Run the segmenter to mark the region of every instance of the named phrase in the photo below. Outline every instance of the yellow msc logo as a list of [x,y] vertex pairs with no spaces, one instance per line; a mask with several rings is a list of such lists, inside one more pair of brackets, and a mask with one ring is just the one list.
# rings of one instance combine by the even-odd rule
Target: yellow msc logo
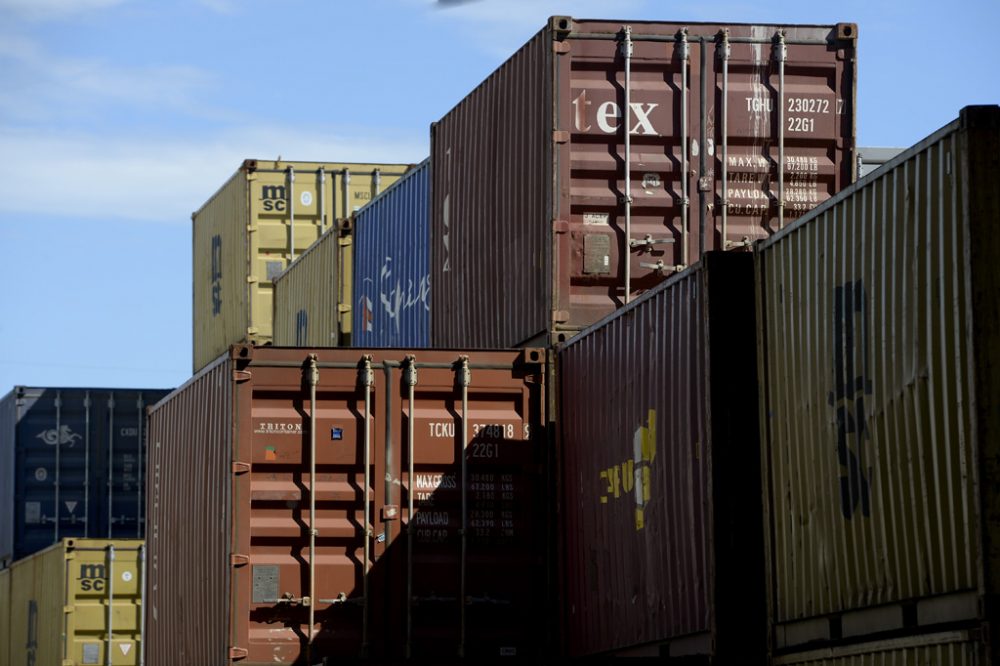
[[634,493],[635,503],[635,530],[642,530],[645,524],[644,511],[650,499],[651,489],[651,466],[656,456],[656,411],[648,410],[646,425],[639,425],[633,436],[633,457],[611,467],[600,471],[601,484],[604,489],[600,497],[600,504],[607,504],[610,498],[616,499]]

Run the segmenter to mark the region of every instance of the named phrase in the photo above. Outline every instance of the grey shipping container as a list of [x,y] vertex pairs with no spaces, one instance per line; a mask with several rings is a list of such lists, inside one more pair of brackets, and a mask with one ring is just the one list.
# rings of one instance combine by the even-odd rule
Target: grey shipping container
[[862,178],[883,165],[904,151],[906,148],[878,147],[858,147],[857,152],[857,177]]
[[768,25],[600,21],[553,17],[550,23],[432,127],[431,248],[432,342],[434,346],[504,347],[564,341],[710,250],[743,247],[776,231],[854,181],[856,26],[848,23],[833,25]]
[[430,242],[428,217],[431,162],[427,159],[404,176],[354,215],[354,310],[357,314],[353,345],[360,347],[427,347],[429,343],[430,312],[429,253]]
[[563,470],[562,551],[566,613],[565,649],[570,656],[595,655],[690,657],[701,663],[762,664],[766,648],[761,500],[756,404],[755,337],[751,256],[746,253],[711,252],[697,265],[665,282],[567,343],[558,353],[560,458]]
[[772,654],[783,655],[826,645],[835,647],[871,640],[872,636],[923,636],[946,629],[965,629],[978,644],[979,663],[997,663],[1000,584],[1000,297],[1000,106],[963,108],[959,118],[841,193],[791,227],[758,245],[756,256],[761,379],[761,415],[765,502],[769,615]]
[[103,538],[142,538],[144,534],[144,507],[145,408],[168,394],[168,390],[15,387],[0,403],[0,561],[19,559],[68,537]]

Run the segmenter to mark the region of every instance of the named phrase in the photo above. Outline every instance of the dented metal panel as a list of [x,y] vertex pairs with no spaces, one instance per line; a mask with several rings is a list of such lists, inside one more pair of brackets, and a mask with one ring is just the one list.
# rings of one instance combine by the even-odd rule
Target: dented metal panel
[[145,574],[145,548],[142,540],[66,539],[59,543],[16,562],[0,576],[0,640],[6,635],[7,639],[0,641],[0,666],[28,664],[58,664],[65,666],[92,664],[120,666],[133,666],[141,663],[142,637],[142,590]]
[[361,209],[355,216],[354,238],[357,258],[355,265],[355,309],[359,313],[358,326],[353,338],[354,346],[395,347],[429,347],[430,309],[429,256],[430,240],[428,224],[431,168],[429,158],[409,172],[370,204]]
[[142,538],[144,534],[145,491],[144,478],[146,445],[145,408],[170,392],[163,389],[109,389],[16,387],[0,401],[0,472],[10,500],[0,505],[0,561],[22,558],[68,537],[111,538]]
[[1000,147],[1000,108],[967,107],[959,119],[898,156],[780,234],[760,244],[756,253],[761,350],[763,466],[765,471],[770,616],[774,651],[812,643],[837,643],[884,631],[923,632],[946,623],[995,626],[995,606],[987,600],[996,592],[1000,521],[995,509],[1000,418],[993,407],[1000,398],[1000,306],[996,266],[1000,256],[1000,197],[996,188]]
[[432,207],[432,291],[434,295],[432,334],[436,345],[512,346],[534,340],[564,340],[711,250],[743,247],[776,231],[854,181],[856,25],[768,25],[590,21],[554,16],[548,25],[432,128],[432,158],[435,165]]
[[193,214],[193,282],[194,370],[199,370],[236,342],[270,343],[272,339],[273,288],[272,280],[339,218],[347,218],[407,171],[408,164],[361,164],[246,160],[240,168],[204,206]]
[[544,557],[543,516],[538,514],[544,458],[544,350],[481,352],[282,348],[238,346],[151,411],[151,571],[149,635],[150,661],[180,659],[187,663],[291,664],[320,657],[426,657],[536,655],[542,646]]
[[571,655],[628,654],[641,647],[646,655],[709,657],[724,663],[763,664],[765,645],[762,527],[760,521],[759,447],[756,433],[752,259],[747,253],[708,253],[704,262],[664,283],[567,343],[558,354],[560,398],[559,428],[564,502],[562,533],[566,596],[566,649]]

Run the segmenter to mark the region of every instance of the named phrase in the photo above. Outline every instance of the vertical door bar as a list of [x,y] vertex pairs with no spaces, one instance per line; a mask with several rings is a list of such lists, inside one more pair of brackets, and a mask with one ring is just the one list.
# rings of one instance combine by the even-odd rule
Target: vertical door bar
[[146,548],[144,543],[138,546],[138,565],[140,569],[140,621],[138,666],[145,666],[146,627],[146,601],[147,597],[146,590],[147,581],[146,572]]
[[414,481],[415,477],[414,466],[414,421],[415,417],[414,406],[414,392],[417,381],[417,372],[414,355],[408,355],[407,360],[407,366],[405,378],[408,389],[407,449],[408,467],[407,494],[408,502],[408,508],[406,528],[407,532],[407,561],[406,584],[407,604],[406,627],[406,657],[410,658],[412,654],[412,610],[413,592],[412,588],[413,576],[413,525],[414,503]]
[[289,166],[287,171],[289,184],[288,191],[288,204],[290,224],[289,237],[290,257],[289,262],[294,261],[295,257],[295,200],[294,196],[295,176],[294,167]]
[[630,301],[631,287],[631,211],[632,204],[631,187],[631,148],[630,144],[631,88],[631,77],[630,73],[633,48],[631,37],[631,27],[627,25],[623,27],[623,35],[622,49],[624,57],[624,70],[625,82],[623,115],[625,119],[624,130],[624,189],[625,225],[623,258],[625,290],[624,301],[627,305]]
[[106,630],[106,639],[105,662],[106,666],[112,666],[113,630],[114,579],[115,546],[110,543],[107,547],[107,597],[108,601],[107,605],[106,618],[107,625]]
[[319,181],[318,196],[318,209],[320,225],[320,236],[324,233],[326,229],[325,189],[325,185],[326,177],[325,168],[321,166],[318,170]]
[[461,527],[460,536],[461,544],[460,567],[460,592],[459,596],[460,616],[460,638],[458,654],[462,658],[465,654],[466,622],[466,593],[467,535],[468,510],[467,501],[467,468],[466,451],[468,444],[468,390],[471,380],[468,357],[462,355],[460,371],[462,410],[461,420],[462,424],[460,453],[461,459]]
[[784,212],[785,204],[784,181],[785,160],[784,153],[784,133],[785,63],[787,55],[787,50],[784,32],[779,30],[777,36],[776,56],[779,63],[779,101],[778,124],[779,153],[778,168],[778,183],[779,187],[778,200],[779,229],[784,228]]
[[84,401],[85,415],[85,456],[83,494],[84,538],[89,538],[89,533],[90,517],[89,510],[90,484],[91,413],[91,405],[90,390],[85,391]]
[[54,542],[58,542],[60,537],[60,493],[61,447],[62,436],[61,423],[61,410],[62,404],[61,391],[57,391],[55,401],[56,424],[55,435],[55,453],[56,455],[54,475]]
[[364,481],[362,502],[363,508],[364,555],[362,588],[363,592],[362,651],[367,655],[368,641],[368,624],[369,608],[368,575],[370,556],[370,541],[371,535],[370,522],[369,492],[371,483],[370,474],[371,428],[371,394],[374,382],[374,375],[372,369],[372,355],[366,355],[363,360],[362,379],[365,406],[364,415]]
[[143,462],[144,456],[144,420],[143,416],[144,402],[141,392],[137,399],[138,424],[137,431],[137,459],[138,475],[136,499],[136,538],[142,538],[143,512],[143,501],[144,495],[143,491],[144,471],[144,466]]
[[706,250],[705,239],[706,223],[708,216],[706,179],[707,179],[707,157],[708,149],[707,122],[707,47],[704,35],[700,39],[700,49],[699,53],[700,63],[700,137],[699,164],[699,177],[698,184],[700,213],[699,218],[699,250],[698,259],[702,257]]
[[729,41],[729,30],[726,28],[721,31],[721,44],[720,49],[722,61],[722,90],[721,94],[722,122],[721,132],[722,144],[721,167],[721,186],[722,190],[721,213],[722,218],[721,241],[720,246],[723,251],[729,247],[727,223],[729,202],[728,197],[728,73],[731,48]]
[[688,145],[688,74],[689,52],[688,33],[686,28],[681,30],[680,42],[682,79],[681,88],[681,191],[682,195],[681,240],[682,251],[681,258],[681,265],[685,267],[688,263],[689,250],[688,243],[689,209],[690,205],[689,192]]
[[310,354],[308,360],[308,380],[310,391],[310,416],[309,489],[309,591],[308,618],[307,661],[312,664],[311,653],[314,638],[316,595],[315,587],[316,571],[316,539],[318,532],[316,525],[316,497],[317,493],[316,474],[316,437],[317,427],[316,398],[319,375],[316,354]]
[[114,452],[114,412],[116,404],[115,402],[114,393],[110,393],[108,402],[109,420],[107,473],[108,473],[107,485],[108,491],[108,507],[107,514],[108,518],[107,531],[107,538],[113,538],[113,526],[114,518],[113,514],[114,478],[113,472]]

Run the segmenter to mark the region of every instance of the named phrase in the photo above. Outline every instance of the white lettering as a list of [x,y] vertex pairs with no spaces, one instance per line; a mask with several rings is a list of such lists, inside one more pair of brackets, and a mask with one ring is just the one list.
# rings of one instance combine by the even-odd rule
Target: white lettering
[[585,120],[586,110],[592,103],[586,99],[587,92],[585,89],[572,103],[574,107],[575,123],[576,130],[584,132],[589,131],[592,127],[589,123],[584,126]]
[[598,109],[597,118],[598,125],[603,132],[608,133],[614,133],[618,127],[617,123],[612,126],[608,121],[611,119],[616,119],[621,117],[621,112],[618,106],[613,101],[602,103]]
[[650,134],[655,135],[657,134],[652,125],[648,116],[651,111],[659,105],[656,103],[650,103],[646,104],[640,103],[630,103],[630,107],[636,116],[636,125],[631,128],[631,134],[639,134],[641,129],[643,134]]
[[429,433],[431,437],[440,438],[454,438],[455,434],[455,424],[452,422],[429,422]]

